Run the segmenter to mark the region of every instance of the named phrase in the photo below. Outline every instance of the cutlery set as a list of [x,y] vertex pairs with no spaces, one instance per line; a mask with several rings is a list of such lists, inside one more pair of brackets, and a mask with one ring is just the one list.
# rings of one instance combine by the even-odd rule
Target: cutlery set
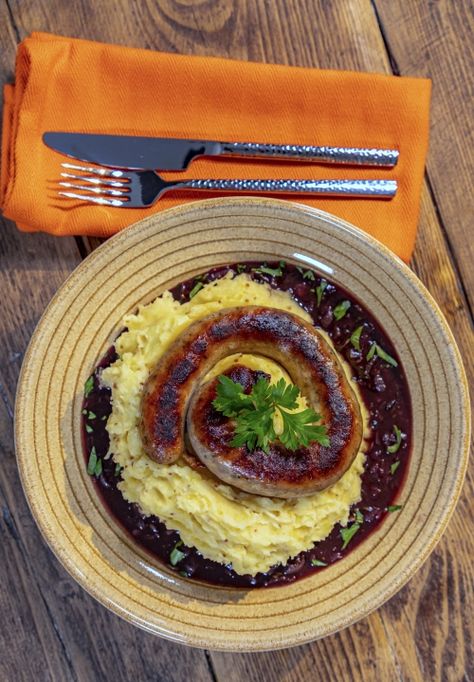
[[61,196],[97,204],[123,208],[149,207],[170,190],[193,190],[253,193],[290,193],[355,197],[374,197],[390,199],[396,195],[397,184],[396,180],[378,179],[319,179],[309,180],[281,179],[193,179],[166,181],[157,171],[184,171],[195,158],[203,156],[234,156],[244,158],[265,158],[291,161],[387,168],[394,168],[400,153],[395,149],[284,145],[180,139],[53,132],[43,134],[43,143],[62,154],[95,166],[87,166],[64,163],[59,185],[67,191],[59,191]]

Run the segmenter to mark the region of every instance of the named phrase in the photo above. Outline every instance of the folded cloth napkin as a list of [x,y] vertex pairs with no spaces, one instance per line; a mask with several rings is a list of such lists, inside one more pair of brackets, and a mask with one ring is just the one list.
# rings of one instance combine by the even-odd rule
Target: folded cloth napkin
[[242,62],[213,58],[160,53],[34,32],[19,45],[14,85],[5,85],[0,186],[0,208],[25,231],[43,231],[58,235],[86,234],[106,237],[151,214],[181,203],[210,197],[206,192],[167,193],[152,209],[124,209],[95,206],[58,198],[54,188],[63,158],[42,143],[41,136],[47,130],[173,137],[287,144],[377,147],[397,147],[400,151],[399,164],[392,170],[328,166],[305,163],[206,158],[194,161],[185,174],[162,174],[167,178],[185,177],[220,178],[396,178],[399,183],[399,192],[393,201],[285,195],[289,198],[328,211],[355,224],[380,240],[406,261],[410,258],[414,244],[428,135],[430,87],[429,80],[340,71],[329,71]]

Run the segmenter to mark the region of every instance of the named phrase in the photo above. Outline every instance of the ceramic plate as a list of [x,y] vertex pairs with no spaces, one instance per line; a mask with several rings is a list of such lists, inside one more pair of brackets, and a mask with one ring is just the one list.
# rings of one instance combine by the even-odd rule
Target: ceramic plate
[[[25,357],[18,389],[16,409],[16,444],[19,469],[31,510],[47,542],[68,571],[94,597],[123,618],[155,634],[193,646],[236,651],[265,650],[300,644],[333,633],[367,615],[397,592],[417,570],[440,539],[459,495],[468,458],[469,412],[467,384],[460,356],[446,323],[436,304],[411,271],[384,247],[348,223],[326,213],[288,202],[245,198],[197,202],[157,214],[129,228],[100,247],[76,269],[54,297],[38,325]],[[175,284],[219,264],[248,260],[281,260],[309,265],[355,294],[384,326],[402,359],[411,392],[414,425],[413,448],[408,474],[402,493],[404,508],[390,517],[345,559],[306,579],[284,587],[246,591],[219,588],[190,582],[155,561],[135,544],[107,513],[87,473],[81,444],[80,415],[84,381],[119,332],[122,317]]]

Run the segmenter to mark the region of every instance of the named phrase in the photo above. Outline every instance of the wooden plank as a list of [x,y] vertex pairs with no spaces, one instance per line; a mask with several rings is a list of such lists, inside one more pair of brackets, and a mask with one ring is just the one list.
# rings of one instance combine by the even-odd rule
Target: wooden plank
[[374,0],[391,57],[396,69],[403,75],[431,77],[433,81],[430,148],[427,164],[429,178],[443,228],[457,259],[470,301],[471,311],[474,307],[474,245],[473,232],[474,198],[472,190],[472,178],[474,170],[474,79],[473,75],[474,53],[474,12],[471,0],[441,0],[437,2],[420,2],[416,0]]
[[[389,72],[390,66],[373,9],[368,0],[331,2],[303,0],[275,0],[271,3],[223,0],[218,3],[177,3],[167,0],[157,3],[101,2],[83,1],[76,4],[73,12],[62,2],[11,1],[17,32],[22,36],[32,30],[46,30],[156,49],[198,54],[210,54],[299,65]],[[323,679],[385,680],[453,680],[472,675],[469,610],[466,605],[472,602],[472,543],[465,536],[465,525],[469,512],[467,501],[473,485],[469,478],[462,501],[444,539],[432,557],[412,581],[384,607],[361,623],[324,640],[288,651],[254,655],[212,654],[217,679],[261,681]],[[425,191],[414,267],[440,303],[461,345],[468,367],[472,370],[472,340],[464,300],[429,193]],[[70,626],[61,616],[61,630],[80,679],[91,679],[98,658],[96,645],[87,650],[88,639],[77,644],[73,639],[93,622],[98,624],[101,634],[111,627],[108,613],[91,602],[90,610],[83,606]],[[187,659],[182,648],[152,640],[167,662],[160,670],[165,679],[185,679],[195,659]],[[125,665],[128,678],[153,679],[152,665],[145,669],[135,656],[130,660],[114,659],[112,654],[107,660],[109,674],[120,679]],[[131,648],[142,634],[124,623],[122,630],[113,630],[117,644],[111,645],[113,652]],[[195,680],[208,679],[208,671],[198,664],[192,675]],[[70,583],[74,602],[88,599],[78,587]],[[154,661],[151,647],[141,655]]]

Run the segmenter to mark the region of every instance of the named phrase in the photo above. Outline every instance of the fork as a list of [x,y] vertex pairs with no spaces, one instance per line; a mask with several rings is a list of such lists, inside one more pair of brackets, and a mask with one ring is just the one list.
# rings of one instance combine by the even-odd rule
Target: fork
[[123,208],[142,208],[151,206],[169,190],[179,190],[230,191],[237,192],[308,193],[318,195],[324,195],[358,197],[377,197],[391,199],[397,192],[397,182],[393,180],[359,180],[341,179],[307,180],[225,179],[194,179],[175,181],[166,181],[154,171],[126,171],[104,167],[98,168],[62,163],[63,168],[85,173],[81,175],[63,171],[60,176],[67,179],[59,182],[60,186],[72,191],[60,191],[59,195],[65,197],[102,205]]

